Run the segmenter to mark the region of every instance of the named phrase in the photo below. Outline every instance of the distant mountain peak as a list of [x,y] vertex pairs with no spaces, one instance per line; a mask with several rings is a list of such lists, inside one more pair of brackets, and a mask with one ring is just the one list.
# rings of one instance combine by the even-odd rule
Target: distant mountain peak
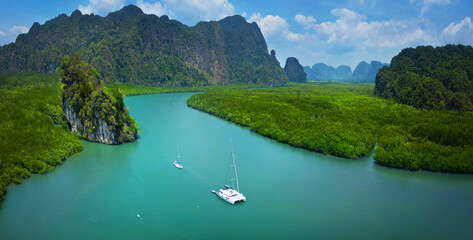
[[329,66],[324,63],[317,63],[310,67],[304,67],[304,71],[305,71],[307,75],[307,79],[314,80],[333,80],[355,82],[374,82],[375,77],[379,69],[384,66],[389,64],[379,62],[374,60],[369,63],[365,61],[360,62],[352,73],[351,67],[345,65],[341,65],[336,68]]
[[78,17],[82,16],[82,12],[80,10],[76,10],[72,12],[70,16],[72,18]]
[[306,74],[304,71],[303,67],[302,67],[296,57],[290,57],[286,59],[286,63],[284,69],[289,80],[289,81],[294,82],[305,82],[307,81]]
[[131,16],[140,15],[144,14],[144,12],[138,7],[132,4],[131,4],[124,7],[118,11],[117,12],[117,13]]
[[329,66],[324,63],[317,63],[312,66],[312,68],[308,67],[304,68],[307,74],[307,79],[314,80],[346,80],[351,78],[352,72],[350,67],[349,66],[341,65],[339,67],[335,68],[331,66]]
[[222,19],[221,21],[233,21],[246,22],[246,20],[243,16],[239,15],[234,15],[232,16],[228,16]]
[[352,80],[356,81],[365,82],[374,82],[376,75],[381,67],[382,67],[390,64],[384,64],[378,61],[373,61],[369,64],[365,61],[360,62],[357,66],[353,72],[352,79]]

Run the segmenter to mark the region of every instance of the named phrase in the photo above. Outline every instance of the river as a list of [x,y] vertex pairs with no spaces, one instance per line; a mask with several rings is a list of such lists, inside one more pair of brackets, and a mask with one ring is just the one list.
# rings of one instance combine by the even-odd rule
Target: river
[[[178,93],[128,97],[125,101],[141,130],[140,137],[136,142],[113,146],[84,142],[84,152],[69,158],[52,173],[35,175],[19,184],[10,184],[7,195],[0,207],[0,239],[316,239],[346,238],[351,239],[473,239],[473,176],[436,173],[421,171],[413,172],[388,168],[376,165],[371,156],[355,160],[338,158],[291,147],[261,136],[249,130],[205,113],[187,107],[185,102],[191,93]],[[247,197],[247,201],[232,206],[217,197],[211,190],[218,190],[227,180],[231,157],[230,140],[233,144],[241,192]],[[180,170],[171,165],[176,158],[178,143],[184,169]]]

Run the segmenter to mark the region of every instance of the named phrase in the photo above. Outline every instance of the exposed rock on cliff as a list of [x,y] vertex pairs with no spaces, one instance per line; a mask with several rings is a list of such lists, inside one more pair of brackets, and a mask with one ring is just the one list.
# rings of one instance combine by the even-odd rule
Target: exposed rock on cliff
[[136,139],[138,131],[135,120],[129,115],[126,107],[123,102],[123,93],[118,89],[108,90],[100,81],[98,72],[85,62],[79,56],[73,57],[65,56],[57,70],[61,84],[61,95],[64,112],[72,133],[77,133],[86,140],[99,142],[107,144],[117,144],[132,141]]

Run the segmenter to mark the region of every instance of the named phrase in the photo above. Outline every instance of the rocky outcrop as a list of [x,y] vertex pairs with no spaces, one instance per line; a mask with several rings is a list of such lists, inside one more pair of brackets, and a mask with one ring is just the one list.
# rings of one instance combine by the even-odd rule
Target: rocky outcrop
[[289,57],[288,59],[287,57],[286,63],[284,69],[288,78],[290,82],[298,82],[302,83],[307,81],[306,74],[302,66],[297,59],[293,57]]
[[65,57],[58,70],[59,78],[61,82],[61,94],[63,110],[66,118],[70,127],[71,132],[78,133],[81,138],[92,141],[108,144],[116,144],[133,141],[137,138],[138,129],[135,120],[129,115],[126,107],[123,102],[123,93],[118,89],[109,90],[100,82],[98,73],[86,63],[77,57]]
[[381,67],[390,65],[388,64],[384,64],[378,61],[373,61],[372,60],[370,64],[366,63],[368,62],[362,61],[357,66],[353,72],[352,79],[355,82],[372,82],[374,83],[376,75]]

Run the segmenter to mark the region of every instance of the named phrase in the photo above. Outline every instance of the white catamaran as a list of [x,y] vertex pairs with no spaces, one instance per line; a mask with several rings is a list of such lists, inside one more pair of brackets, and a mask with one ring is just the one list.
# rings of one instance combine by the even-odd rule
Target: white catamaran
[[225,184],[224,183],[224,188],[220,189],[218,192],[213,190],[211,191],[214,193],[222,199],[231,204],[235,204],[235,202],[242,201],[246,201],[246,197],[241,193],[239,192],[239,188],[237,172],[233,150],[233,146],[231,150],[232,155],[233,165],[237,189],[236,190],[232,187]]
[[178,146],[178,151],[177,160],[173,162],[174,166],[179,169],[183,169],[183,166],[180,160],[179,145]]

